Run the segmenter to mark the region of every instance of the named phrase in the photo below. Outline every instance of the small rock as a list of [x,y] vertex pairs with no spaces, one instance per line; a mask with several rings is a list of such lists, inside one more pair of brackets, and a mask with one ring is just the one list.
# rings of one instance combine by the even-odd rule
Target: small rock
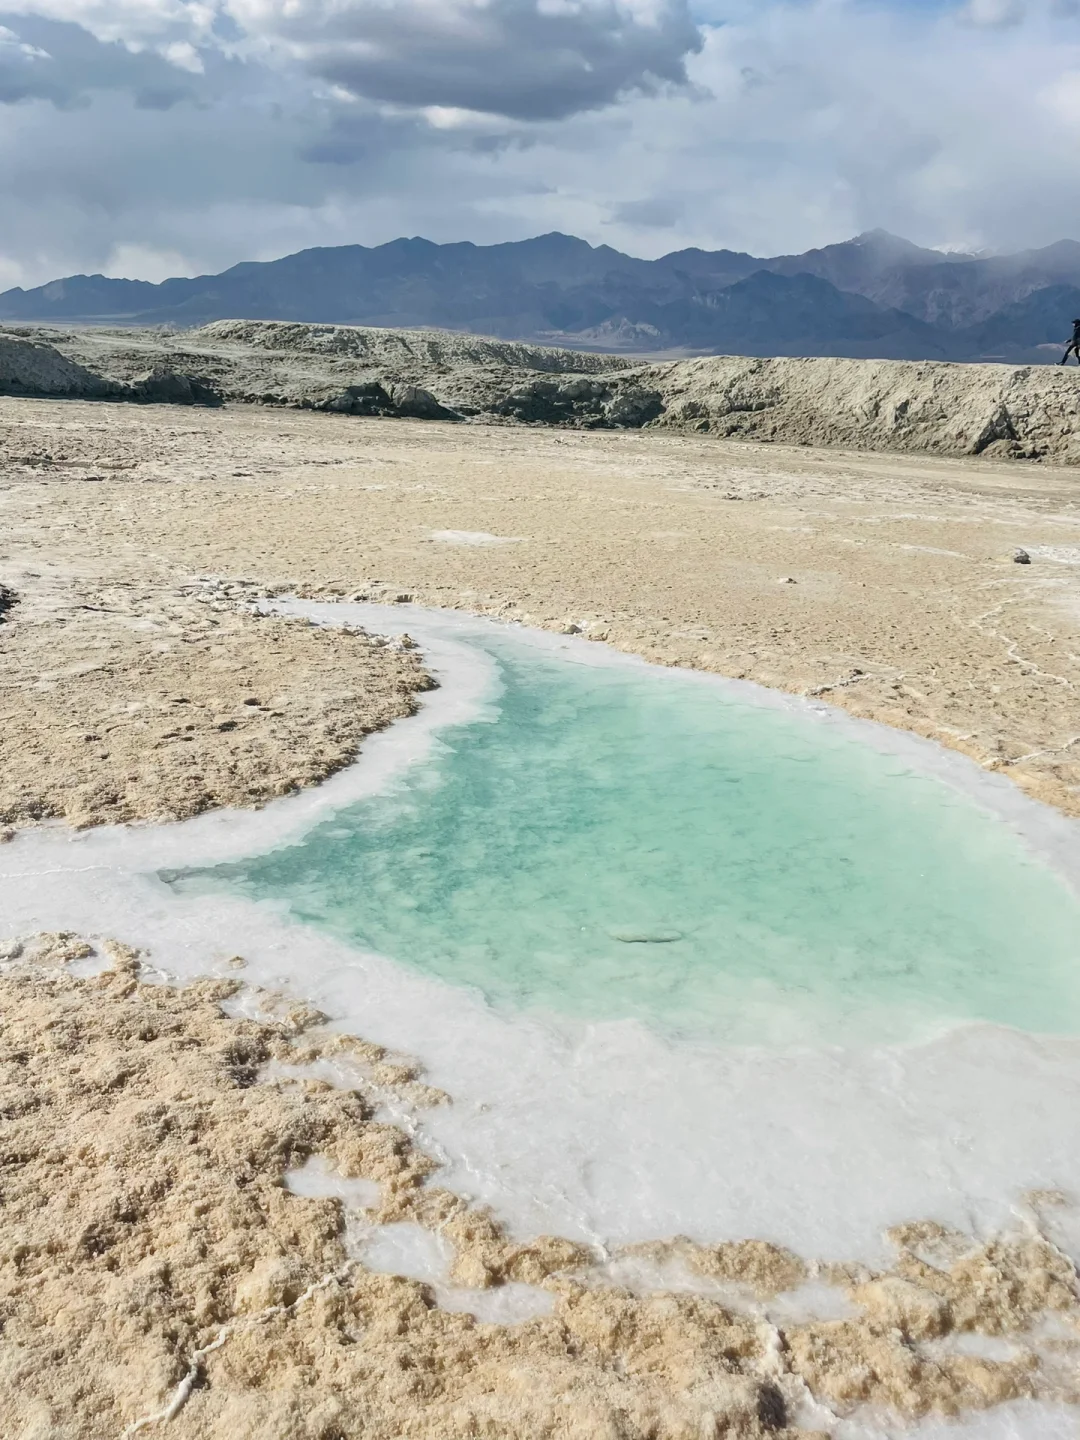
[[226,963],[231,969],[241,969],[246,968],[247,962],[245,958],[239,955],[233,955]]
[[788,576],[780,577],[777,583],[784,584],[796,584],[797,582],[794,577]]
[[1013,558],[1014,563],[1026,565],[1031,564],[1031,558],[1027,551],[1022,548],[1018,548],[1014,551]]
[[397,383],[387,386],[389,395],[398,415],[402,417],[429,420],[456,420],[460,418],[457,413],[443,406],[431,392],[411,384]]

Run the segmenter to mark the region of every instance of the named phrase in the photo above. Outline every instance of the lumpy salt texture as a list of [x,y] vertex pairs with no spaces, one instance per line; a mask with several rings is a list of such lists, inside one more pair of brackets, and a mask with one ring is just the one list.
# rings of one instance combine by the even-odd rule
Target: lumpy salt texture
[[230,889],[287,904],[295,917],[452,983],[477,988],[497,1007],[590,1019],[635,1018],[666,1034],[740,1044],[857,1043],[918,1038],[955,1023],[983,1020],[1044,1032],[1080,1031],[1080,901],[1060,876],[1031,853],[1007,824],[955,789],[808,713],[760,705],[671,670],[591,666],[529,648],[507,633],[476,640],[498,660],[502,693],[482,717],[443,732],[431,753],[383,793],[342,810],[290,847],[173,879],[184,889]]

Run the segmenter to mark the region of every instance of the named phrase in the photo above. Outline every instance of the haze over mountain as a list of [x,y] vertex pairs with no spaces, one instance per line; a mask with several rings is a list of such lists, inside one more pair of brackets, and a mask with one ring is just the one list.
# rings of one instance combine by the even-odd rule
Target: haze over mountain
[[973,360],[1045,363],[1057,360],[1080,307],[1080,243],[1069,240],[1010,256],[973,256],[926,249],[880,230],[803,254],[762,258],[735,251],[682,250],[649,262],[560,233],[491,246],[403,238],[374,248],[351,246],[308,249],[272,262],[245,262],[216,275],[148,282],[79,275],[0,294],[0,321],[190,326],[227,318],[446,328],[506,338],[563,343],[610,351]]

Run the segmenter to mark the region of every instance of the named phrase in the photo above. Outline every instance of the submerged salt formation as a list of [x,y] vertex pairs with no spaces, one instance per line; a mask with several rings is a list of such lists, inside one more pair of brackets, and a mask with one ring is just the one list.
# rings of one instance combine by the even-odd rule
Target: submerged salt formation
[[[468,722],[443,733],[433,755],[386,792],[337,810],[295,844],[174,880],[187,893],[234,893],[280,905],[300,920],[458,986],[472,986],[500,1009],[612,1022],[635,1020],[664,1034],[740,1044],[862,1044],[924,1037],[965,1022],[988,1021],[1049,1033],[1080,1034],[1080,983],[1076,969],[1080,897],[1005,825],[957,790],[869,743],[875,737],[827,724],[808,707],[776,706],[715,680],[594,658],[493,627],[413,613],[409,620],[457,637],[477,664],[495,662],[490,701]],[[378,611],[358,610],[368,625],[385,623]]]

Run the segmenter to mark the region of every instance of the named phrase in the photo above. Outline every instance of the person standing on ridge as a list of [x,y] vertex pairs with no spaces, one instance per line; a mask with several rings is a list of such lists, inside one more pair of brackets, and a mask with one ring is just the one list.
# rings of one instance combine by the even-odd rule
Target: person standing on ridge
[[1076,354],[1078,364],[1080,364],[1080,319],[1074,319],[1073,324],[1074,328],[1072,338],[1068,346],[1062,359],[1059,363],[1063,365],[1067,364],[1070,354]]

